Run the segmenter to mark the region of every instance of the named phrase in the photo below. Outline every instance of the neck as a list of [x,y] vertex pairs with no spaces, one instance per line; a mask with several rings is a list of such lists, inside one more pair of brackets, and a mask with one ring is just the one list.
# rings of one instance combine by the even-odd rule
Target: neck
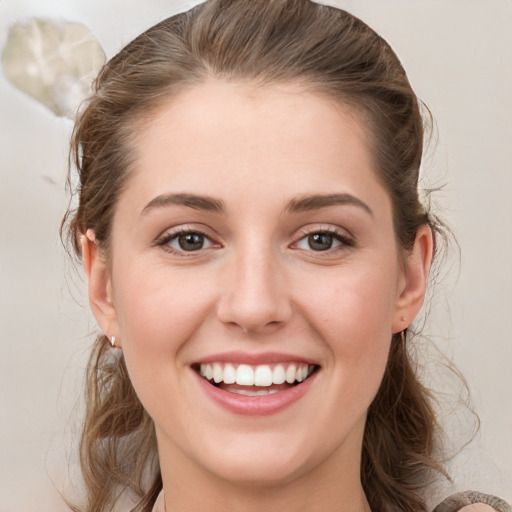
[[264,510],[268,512],[315,512],[319,511],[326,512],[372,512],[362,489],[355,489],[343,498],[338,494],[327,494],[319,488],[315,493],[305,495],[300,485],[291,485],[287,488],[254,487],[250,488],[223,488],[216,485],[215,492],[211,493],[204,490],[193,492],[182,492],[175,494],[171,491],[166,496],[165,512],[196,512],[207,510],[214,512],[260,512]]

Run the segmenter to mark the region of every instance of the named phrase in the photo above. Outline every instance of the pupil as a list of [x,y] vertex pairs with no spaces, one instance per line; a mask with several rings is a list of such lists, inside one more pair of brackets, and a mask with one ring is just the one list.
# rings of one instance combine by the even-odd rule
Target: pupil
[[330,249],[332,246],[333,240],[333,236],[327,233],[316,233],[308,236],[308,241],[309,245],[313,250],[318,251],[324,251]]
[[200,249],[203,247],[204,241],[203,235],[196,233],[188,233],[180,235],[178,240],[179,242],[180,248],[186,251],[192,251]]

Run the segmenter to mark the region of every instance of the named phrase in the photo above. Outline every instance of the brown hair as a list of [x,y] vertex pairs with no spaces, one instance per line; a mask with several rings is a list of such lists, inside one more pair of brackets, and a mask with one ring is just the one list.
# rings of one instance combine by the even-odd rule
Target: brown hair
[[[402,252],[412,248],[418,228],[426,222],[437,232],[437,226],[418,198],[418,177],[423,148],[424,124],[419,102],[398,59],[388,44],[363,22],[344,11],[304,0],[212,0],[185,13],[169,18],[139,36],[106,64],[96,82],[95,91],[76,123],[70,152],[79,174],[78,205],[62,222],[69,241],[79,255],[79,236],[91,228],[101,249],[108,255],[109,236],[116,202],[133,167],[130,146],[143,122],[171,95],[213,77],[229,81],[250,81],[257,84],[297,82],[352,109],[367,127],[377,174],[392,198],[395,232]],[[130,490],[138,501],[135,511],[149,511],[161,487],[153,425],[131,386],[122,355],[112,360],[103,336],[98,338],[88,366],[86,389],[87,410],[80,451],[83,475],[88,495],[86,512],[103,512],[109,509],[121,493]],[[417,379],[405,344],[407,332],[394,335],[388,365],[379,391],[368,412],[362,455],[361,481],[373,511],[425,511],[424,492],[432,470],[443,471],[435,459],[437,427],[429,393]]]

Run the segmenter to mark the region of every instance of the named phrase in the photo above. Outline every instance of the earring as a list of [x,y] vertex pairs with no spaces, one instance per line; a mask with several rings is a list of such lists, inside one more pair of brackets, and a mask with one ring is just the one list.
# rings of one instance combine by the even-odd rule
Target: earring
[[115,346],[116,337],[114,336],[113,335],[110,339],[110,343],[112,347],[116,347]]

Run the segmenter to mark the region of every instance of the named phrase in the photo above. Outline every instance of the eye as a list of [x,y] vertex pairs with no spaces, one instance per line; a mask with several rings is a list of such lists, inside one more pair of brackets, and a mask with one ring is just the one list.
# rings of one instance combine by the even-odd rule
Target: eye
[[197,250],[202,249],[207,241],[204,235],[200,233],[184,233],[175,237],[179,248],[185,251],[193,251]]
[[295,248],[303,250],[319,252],[324,252],[344,246],[351,246],[354,244],[347,237],[339,233],[326,230],[310,233],[298,240],[295,245]]
[[212,247],[215,244],[204,234],[197,231],[179,231],[181,232],[168,234],[157,244],[160,245],[175,252],[193,252]]

